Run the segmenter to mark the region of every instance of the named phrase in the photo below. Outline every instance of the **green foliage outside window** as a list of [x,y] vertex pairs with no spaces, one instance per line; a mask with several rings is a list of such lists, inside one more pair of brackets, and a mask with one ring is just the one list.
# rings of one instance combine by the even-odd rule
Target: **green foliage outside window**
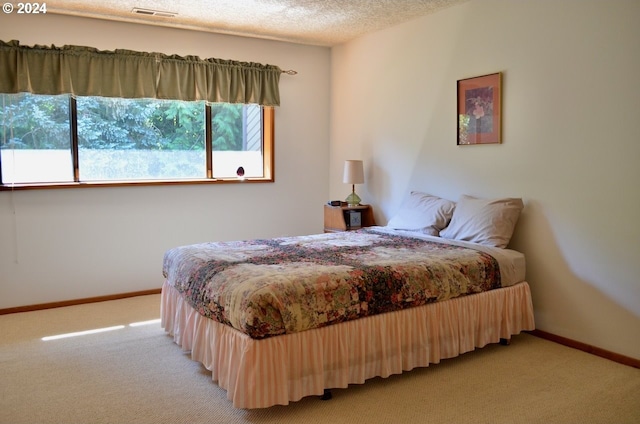
[[[77,101],[79,148],[99,149],[198,150],[204,147],[204,102],[162,101],[147,99],[131,99],[88,97],[79,97]],[[0,120],[3,130],[0,140],[0,148],[29,149],[52,149],[69,148],[69,111],[68,96],[37,96],[25,94],[11,95],[1,94]],[[242,104],[212,104],[212,136],[214,150],[243,150]]]
[[69,149],[69,107],[68,96],[34,96],[21,93],[16,95],[0,94],[0,148],[23,149]]

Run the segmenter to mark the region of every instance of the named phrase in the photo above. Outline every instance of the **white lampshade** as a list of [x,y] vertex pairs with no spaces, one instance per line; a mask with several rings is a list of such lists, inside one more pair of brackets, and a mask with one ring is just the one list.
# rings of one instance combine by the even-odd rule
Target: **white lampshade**
[[364,183],[363,161],[359,160],[346,160],[344,167],[343,182],[352,185],[352,192],[345,200],[348,206],[353,207],[360,205],[361,198],[355,193],[355,184],[360,184]]
[[344,166],[343,182],[347,184],[364,184],[363,160],[346,160]]

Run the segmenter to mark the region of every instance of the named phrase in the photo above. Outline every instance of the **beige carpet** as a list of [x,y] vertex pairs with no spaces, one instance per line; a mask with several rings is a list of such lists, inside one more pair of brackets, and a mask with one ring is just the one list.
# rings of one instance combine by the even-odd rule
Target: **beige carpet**
[[[515,337],[509,347],[493,345],[432,366],[385,379],[372,379],[365,384],[333,391],[333,400],[325,401],[310,397],[289,405],[251,411],[234,409],[226,398],[226,393],[213,383],[207,370],[189,358],[156,323],[133,327],[128,324],[159,318],[159,294],[127,299],[41,311],[0,316],[0,423],[351,423],[640,423],[640,370],[622,365],[525,334]],[[46,341],[41,337],[120,325],[125,327],[102,333]]]

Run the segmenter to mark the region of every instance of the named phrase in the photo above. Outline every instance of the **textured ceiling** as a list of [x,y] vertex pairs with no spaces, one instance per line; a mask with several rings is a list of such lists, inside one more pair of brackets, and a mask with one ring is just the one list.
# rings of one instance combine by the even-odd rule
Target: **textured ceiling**
[[[395,25],[469,0],[204,0],[52,0],[47,2],[47,13],[54,13],[181,28],[323,46],[332,46],[346,42],[367,33]],[[136,13],[133,9],[141,9],[142,13]]]

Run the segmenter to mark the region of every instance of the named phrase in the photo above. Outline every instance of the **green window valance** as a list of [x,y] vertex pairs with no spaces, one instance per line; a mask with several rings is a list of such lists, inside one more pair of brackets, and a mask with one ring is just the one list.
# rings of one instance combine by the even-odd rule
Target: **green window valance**
[[196,56],[182,56],[124,50],[104,51],[89,47],[66,45],[62,47],[50,46],[21,46],[17,40],[8,42],[0,41],[0,93],[67,94],[82,96],[94,96],[132,98],[146,98],[235,103],[253,103],[269,106],[280,105],[279,90],[279,80],[283,70],[276,66],[211,58],[203,59]]

